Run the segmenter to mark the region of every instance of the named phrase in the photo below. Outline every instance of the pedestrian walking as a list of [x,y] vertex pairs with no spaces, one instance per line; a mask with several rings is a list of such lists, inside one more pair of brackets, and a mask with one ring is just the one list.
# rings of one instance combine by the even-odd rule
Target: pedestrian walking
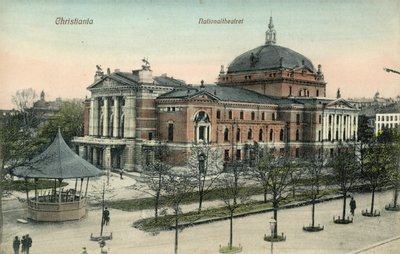
[[121,168],[120,173],[120,178],[122,181],[123,177],[123,172]]
[[21,241],[20,240],[18,236],[15,236],[15,238],[13,242],[13,246],[14,254],[19,254],[20,246]]
[[354,197],[351,197],[350,206],[350,211],[352,215],[353,217],[354,215],[354,214],[356,207],[356,200],[355,202]]
[[31,248],[32,244],[32,239],[29,235],[28,233],[26,236],[26,254],[29,254],[29,249]]
[[26,251],[26,242],[27,244],[26,240],[26,236],[24,236],[26,235],[22,236],[21,243],[21,253],[25,253]]
[[86,251],[86,247],[81,248],[84,250],[80,253],[83,254],[88,254],[87,249]]
[[103,213],[103,224],[108,225],[110,220],[110,213],[108,209],[106,208],[108,207],[105,207]]

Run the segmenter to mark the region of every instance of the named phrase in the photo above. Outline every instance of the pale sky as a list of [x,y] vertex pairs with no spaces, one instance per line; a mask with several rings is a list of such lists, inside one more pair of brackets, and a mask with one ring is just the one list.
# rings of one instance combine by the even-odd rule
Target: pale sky
[[[339,86],[343,97],[372,97],[378,89],[382,97],[393,97],[400,94],[400,75],[384,72],[383,67],[400,70],[400,0],[330,1],[326,0],[234,1],[89,1],[85,4],[74,1],[34,1],[0,1],[0,109],[12,108],[11,97],[19,89],[33,88],[39,93],[43,89],[50,101],[57,97],[68,98],[83,98],[90,93],[85,89],[92,83],[97,63],[105,69],[128,71],[140,68],[143,56],[148,58],[155,76],[164,73],[192,84],[199,84],[201,79],[208,83],[215,82],[222,64],[226,66],[237,56],[264,43],[270,15],[272,14],[277,35],[277,44],[289,48],[308,57],[316,66],[321,63],[327,85],[328,97],[334,97]],[[199,25],[199,18],[208,19],[243,19],[243,24],[233,25]],[[56,17],[86,19],[93,19],[93,25],[55,25]]]

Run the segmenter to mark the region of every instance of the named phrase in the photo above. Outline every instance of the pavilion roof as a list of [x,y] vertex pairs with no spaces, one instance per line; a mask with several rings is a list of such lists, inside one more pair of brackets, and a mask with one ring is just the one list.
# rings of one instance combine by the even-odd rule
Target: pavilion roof
[[34,158],[24,165],[13,169],[12,174],[16,176],[30,178],[64,179],[73,178],[78,178],[93,177],[101,175],[102,171],[85,160],[72,151],[65,142],[59,129],[57,135],[50,146],[42,153]]

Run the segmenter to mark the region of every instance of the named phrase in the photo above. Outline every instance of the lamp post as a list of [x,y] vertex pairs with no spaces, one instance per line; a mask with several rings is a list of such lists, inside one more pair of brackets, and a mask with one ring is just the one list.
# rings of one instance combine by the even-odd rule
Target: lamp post
[[273,250],[274,234],[276,224],[276,220],[273,218],[272,217],[269,221],[270,228],[271,232],[271,236],[270,240],[271,244],[271,254],[273,254]]

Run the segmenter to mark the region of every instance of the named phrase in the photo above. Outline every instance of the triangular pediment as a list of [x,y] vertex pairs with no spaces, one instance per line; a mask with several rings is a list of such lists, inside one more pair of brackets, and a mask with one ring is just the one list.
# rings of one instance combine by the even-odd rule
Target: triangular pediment
[[111,76],[106,76],[102,78],[88,87],[89,91],[90,89],[109,88],[113,88],[130,86],[134,86],[137,84],[136,83],[130,80],[124,79],[119,77]]
[[354,109],[354,107],[347,101],[344,99],[340,98],[331,102],[326,105],[327,108],[339,108],[350,109]]
[[216,96],[206,91],[200,91],[190,96],[189,100],[197,100],[212,101],[216,101],[219,99]]

